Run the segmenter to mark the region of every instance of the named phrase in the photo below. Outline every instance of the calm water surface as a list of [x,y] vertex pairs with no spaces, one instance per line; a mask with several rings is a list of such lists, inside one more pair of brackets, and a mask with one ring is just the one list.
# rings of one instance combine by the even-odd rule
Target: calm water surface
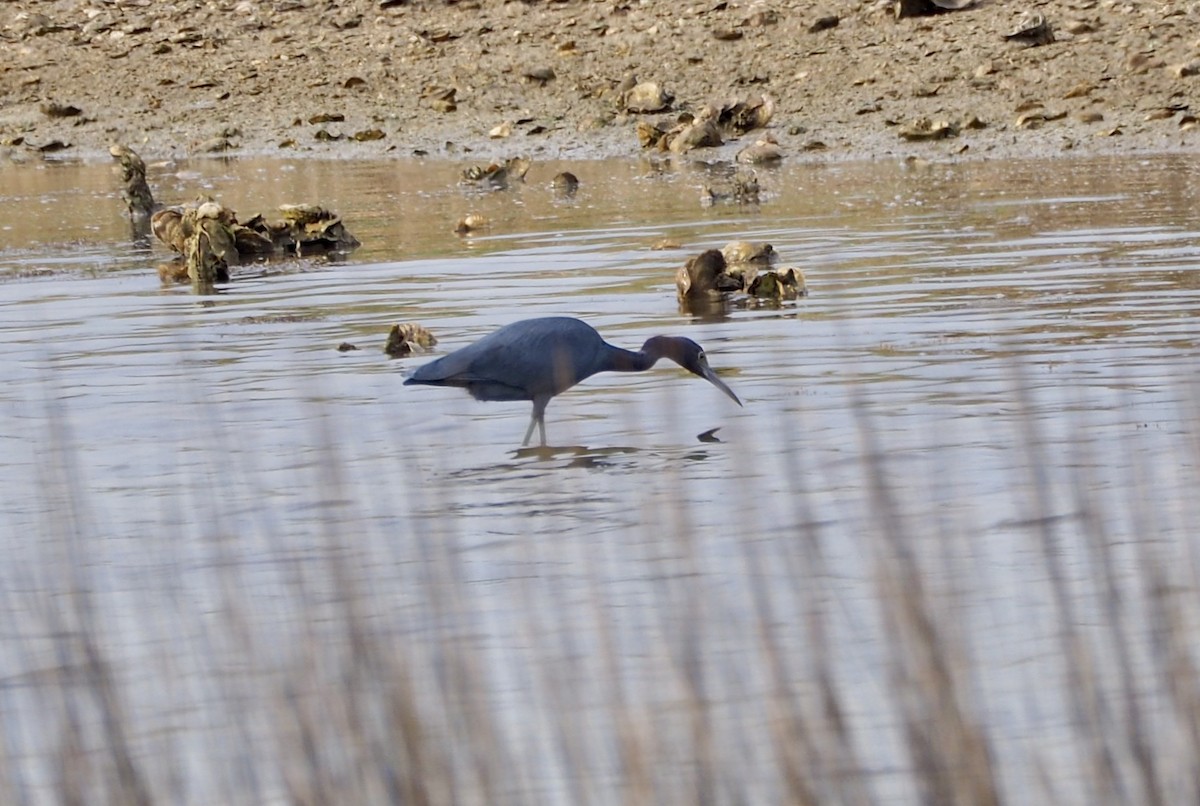
[[[774,759],[760,747],[771,713],[754,632],[753,590],[769,589],[797,687],[816,649],[797,614],[806,606],[822,612],[862,760],[880,797],[913,798],[895,711],[888,705],[886,611],[878,586],[881,507],[865,457],[878,457],[931,586],[950,599],[972,664],[973,690],[1010,794],[1046,795],[1044,778],[1024,765],[1073,764],[1065,698],[1055,640],[1060,625],[1034,520],[1059,519],[1065,572],[1080,585],[1074,620],[1103,622],[1085,545],[1096,524],[1079,513],[1096,501],[1107,545],[1134,544],[1151,521],[1165,556],[1189,557],[1195,519],[1194,380],[1200,346],[1200,159],[1179,158],[949,165],[794,165],[760,172],[761,205],[701,207],[698,194],[717,169],[634,161],[535,165],[526,184],[490,194],[456,187],[458,165],[401,162],[201,161],[152,169],[156,196],[170,203],[209,193],[244,215],[288,202],[318,202],[338,211],[364,246],[344,259],[243,267],[215,296],[160,286],[154,269],[167,252],[132,242],[109,165],[50,164],[0,167],[0,546],[0,626],[11,648],[0,662],[0,708],[17,777],[34,793],[51,787],[56,728],[43,725],[47,694],[36,676],[60,662],[48,600],[81,585],[123,688],[136,753],[197,775],[185,801],[210,803],[263,726],[233,730],[239,699],[208,685],[245,655],[220,615],[233,601],[266,668],[281,666],[316,630],[311,612],[345,593],[308,564],[344,555],[372,629],[423,647],[439,636],[467,634],[490,668],[485,683],[519,778],[515,802],[573,802],[570,764],[545,762],[547,738],[531,714],[555,713],[563,686],[594,734],[603,735],[612,693],[587,661],[605,641],[627,697],[655,713],[680,695],[652,662],[688,612],[707,625],[708,694],[730,742],[720,752],[746,769],[759,803],[779,797]],[[647,373],[594,378],[551,402],[546,419],[552,452],[518,452],[529,404],[478,403],[458,390],[401,386],[404,374],[427,358],[390,360],[381,351],[391,323],[416,320],[437,334],[441,355],[512,321],[538,315],[577,315],[626,348],[660,332],[695,338],[746,407],[666,363]],[[799,302],[696,318],[677,309],[672,273],[690,254],[737,239],[766,241],[807,275],[812,296]],[[428,566],[446,553],[460,600],[439,606]],[[702,601],[658,599],[661,579],[695,579]],[[804,533],[818,540],[825,565],[784,562]],[[574,199],[555,198],[548,180],[567,167],[583,182]],[[453,222],[471,210],[492,220],[476,238],[453,235]],[[1084,802],[1087,790],[1068,774],[1053,793],[1064,802]],[[1118,576],[1137,576],[1137,556],[1118,548]],[[590,774],[602,793],[612,763],[599,760]],[[258,792],[279,795],[269,775]],[[696,440],[715,427],[721,443]]]

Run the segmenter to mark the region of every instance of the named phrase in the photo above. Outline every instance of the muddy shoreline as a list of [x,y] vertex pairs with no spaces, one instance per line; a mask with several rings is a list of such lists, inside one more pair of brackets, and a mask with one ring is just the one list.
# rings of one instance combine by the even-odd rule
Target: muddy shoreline
[[[985,0],[963,10],[897,20],[889,3],[818,0],[701,3],[565,0],[553,2],[351,0],[334,4],[306,0],[194,2],[19,0],[7,3],[0,41],[0,156],[19,161],[53,157],[106,159],[110,143],[125,142],[151,160],[220,153],[341,158],[427,157],[481,160],[513,156],[576,159],[635,156],[644,152],[635,133],[638,121],[671,124],[711,103],[767,94],[776,107],[767,128],[788,159],[819,160],[898,158],[947,159],[1188,152],[1200,145],[1195,115],[1200,108],[1200,3],[1141,3],[1086,0],[1020,6]],[[654,113],[631,113],[621,97],[632,77],[661,85],[674,99],[668,107]],[[1043,14],[1055,41],[1035,46],[1006,39],[1026,12]],[[689,158],[728,159],[754,137],[691,152]],[[924,122],[951,127],[944,137],[905,139],[900,133]]]

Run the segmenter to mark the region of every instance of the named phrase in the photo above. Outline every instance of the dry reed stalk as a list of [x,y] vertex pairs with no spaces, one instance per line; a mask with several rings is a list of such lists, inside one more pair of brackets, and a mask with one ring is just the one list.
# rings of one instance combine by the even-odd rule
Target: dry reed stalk
[[1122,773],[1119,744],[1120,727],[1103,692],[1102,675],[1093,651],[1078,627],[1082,622],[1064,559],[1060,527],[1063,517],[1052,501],[1056,489],[1046,469],[1051,466],[1037,420],[1037,409],[1030,395],[1031,386],[1024,365],[1015,358],[1011,365],[1014,395],[1020,415],[1016,418],[1018,443],[1024,452],[1028,476],[1024,488],[1029,494],[1023,511],[1033,513],[1025,520],[1049,574],[1049,584],[1056,610],[1058,633],[1068,683],[1065,695],[1072,709],[1073,723],[1084,768],[1083,781],[1088,790],[1088,802],[1122,804],[1131,802],[1130,784]]
[[860,394],[853,395],[860,447],[860,456],[867,479],[871,515],[876,525],[873,544],[874,576],[878,588],[889,653],[889,677],[900,714],[923,803],[951,806],[994,806],[1002,802],[990,740],[966,702],[961,649],[952,646],[925,589],[925,580],[913,550],[917,538],[896,500],[866,402]]

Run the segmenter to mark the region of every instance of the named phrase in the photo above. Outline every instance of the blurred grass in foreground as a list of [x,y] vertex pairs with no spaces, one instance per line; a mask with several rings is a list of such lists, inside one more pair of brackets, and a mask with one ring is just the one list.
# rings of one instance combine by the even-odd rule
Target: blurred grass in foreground
[[[1120,490],[1095,484],[1091,440],[1050,447],[1027,398],[1010,437],[1023,461],[1009,482],[1012,512],[981,512],[945,493],[957,469],[935,458],[929,477],[896,468],[865,400],[857,404],[858,445],[844,448],[859,483],[849,505],[860,511],[831,527],[805,481],[819,474],[795,435],[752,450],[782,452],[792,491],[785,523],[747,515],[745,533],[717,542],[694,538],[686,508],[658,500],[630,506],[643,525],[634,535],[584,533],[555,547],[518,542],[481,572],[476,543],[453,520],[380,518],[378,511],[414,511],[417,498],[446,513],[472,494],[470,485],[432,484],[412,469],[386,481],[343,477],[336,439],[315,419],[325,453],[310,493],[316,540],[299,544],[279,531],[268,502],[240,521],[222,498],[254,471],[231,463],[219,437],[208,447],[210,472],[168,505],[197,530],[147,535],[160,548],[131,560],[147,581],[144,591],[112,590],[105,565],[106,515],[78,474],[66,413],[52,405],[40,482],[45,513],[37,568],[20,569],[0,608],[6,658],[1,697],[0,800],[7,803],[807,804],[1200,803],[1200,683],[1196,672],[1200,599],[1194,542],[1200,451],[1194,432],[1152,465],[1119,441],[1110,450],[1133,458]],[[988,590],[987,558],[964,545],[999,522],[1010,526],[1027,580]],[[1028,614],[1028,668],[995,668],[983,612]],[[862,567],[866,599],[846,602],[845,552]]]

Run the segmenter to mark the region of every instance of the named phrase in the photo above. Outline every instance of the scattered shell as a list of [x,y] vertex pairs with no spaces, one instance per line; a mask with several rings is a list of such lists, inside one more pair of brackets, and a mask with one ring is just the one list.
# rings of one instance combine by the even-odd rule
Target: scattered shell
[[636,125],[635,129],[637,137],[642,148],[655,148],[664,149],[663,141],[670,129],[659,125],[650,123],[643,121],[639,121]]
[[428,29],[419,31],[418,35],[430,42],[436,44],[454,40],[460,38],[460,34],[444,28],[440,28],[430,30]]
[[901,138],[911,141],[922,141],[943,139],[958,135],[957,127],[947,121],[939,121],[933,122],[926,118],[920,118],[899,129],[898,134]]
[[713,118],[721,132],[730,137],[737,137],[759,128],[765,128],[773,116],[777,104],[770,95],[753,95],[745,98],[729,100],[717,106],[711,105],[702,111],[702,116]]
[[445,88],[432,86],[426,88],[422,96],[430,106],[436,111],[444,113],[452,112],[457,109],[455,97],[456,93],[456,88]]
[[1049,44],[1055,42],[1052,27],[1042,13],[1026,11],[1015,29],[1003,37],[1007,40],[1022,43],[1032,47]]
[[1031,129],[1040,127],[1045,121],[1045,116],[1040,112],[1035,111],[1021,114],[1014,122],[1015,128],[1026,128]]
[[184,228],[187,232],[183,253],[189,278],[198,291],[208,291],[214,283],[229,281],[229,266],[241,262],[233,231],[227,222],[232,219],[232,213],[217,203],[209,200],[192,209],[184,211]]
[[613,89],[616,94],[618,99],[620,99],[635,86],[640,83],[634,73],[630,72],[625,74],[620,81]]
[[54,154],[54,152],[71,148],[71,143],[57,138],[48,140],[42,143],[37,143],[32,140],[27,140],[19,136],[13,139],[12,145],[16,145],[23,142],[27,148],[31,149],[38,152],[38,154]]
[[654,82],[642,82],[634,85],[620,95],[620,105],[626,111],[633,113],[651,113],[664,111],[669,108],[674,99],[673,95]]
[[675,277],[678,295],[681,300],[708,297],[728,291],[736,291],[741,289],[741,282],[724,273],[727,265],[721,250],[709,249],[691,258],[677,270]]
[[731,241],[720,250],[723,256],[728,264],[755,264],[765,267],[775,262],[778,258],[778,254],[770,243],[765,243],[742,241]]
[[521,157],[513,157],[502,163],[491,163],[485,166],[473,166],[464,170],[461,175],[463,183],[469,183],[485,185],[498,189],[506,187],[510,178],[522,182],[531,165],[531,160]]
[[125,201],[131,220],[144,222],[151,214],[156,206],[146,178],[146,167],[144,161],[130,148],[121,144],[113,144],[109,150],[111,156],[119,162],[122,168],[122,197]]
[[513,124],[509,121],[504,121],[491,129],[488,133],[489,138],[496,139],[501,139],[509,137],[512,133],[513,129]]
[[1128,71],[1137,74],[1145,73],[1152,69],[1156,69],[1164,66],[1164,62],[1154,56],[1153,51],[1149,52],[1136,52],[1129,54],[1125,62],[1125,66]]
[[697,119],[679,129],[673,133],[669,132],[661,142],[665,142],[671,152],[682,154],[697,148],[706,147],[714,147],[722,145],[723,141],[716,125],[712,120],[704,119]]
[[1078,121],[1085,123],[1092,123],[1104,121],[1104,117],[1101,112],[1093,110],[1080,112],[1078,115]]
[[246,226],[233,226],[235,244],[240,255],[271,255],[275,250],[275,243],[265,235]]
[[377,128],[373,128],[356,132],[352,135],[352,139],[358,142],[364,142],[375,141],[385,139],[386,135],[383,131]]
[[974,4],[975,0],[895,0],[893,7],[893,12],[896,18],[900,19],[935,14],[947,11],[960,10],[968,8]]
[[901,19],[932,14],[937,12],[937,8],[932,3],[927,0],[896,0],[892,5],[893,12],[896,19]]
[[1185,114],[1179,119],[1178,123],[1180,130],[1190,130],[1195,128],[1199,125],[1197,117],[1191,114]]
[[1098,88],[1096,84],[1089,82],[1083,82],[1070,89],[1067,93],[1063,95],[1063,99],[1069,99],[1083,97],[1087,96]]
[[837,27],[840,21],[838,15],[827,15],[819,18],[807,28],[809,33],[817,33]]
[[747,293],[756,298],[779,301],[794,299],[807,296],[808,292],[805,276],[800,268],[788,267],[764,272],[754,278],[747,288]]
[[394,358],[425,352],[437,344],[437,340],[429,330],[417,323],[403,323],[393,325],[390,330],[384,350],[387,355]]
[[574,194],[577,190],[579,186],[579,180],[573,173],[564,171],[556,175],[552,181],[552,186],[556,193],[569,196]]
[[49,117],[72,117],[80,115],[82,111],[81,109],[72,105],[61,104],[56,102],[49,102],[41,105],[40,109],[42,113]]
[[208,200],[201,203],[195,210],[195,218],[200,219],[227,220],[232,218],[231,212],[218,203],[212,200]]
[[737,290],[745,290],[751,285],[759,271],[768,268],[778,257],[773,247],[767,243],[755,243],[743,241],[732,241],[720,250],[726,262],[725,274],[737,281]]
[[509,176],[522,182],[531,166],[531,160],[523,157],[515,157],[509,159],[504,163]]
[[521,77],[528,82],[535,83],[543,86],[556,78],[556,74],[552,67],[546,66],[541,66],[524,70]]
[[455,233],[462,235],[487,227],[490,222],[485,216],[479,214],[471,213],[459,219],[454,229]]
[[742,164],[762,164],[779,162],[783,157],[783,151],[773,136],[768,135],[759,139],[755,143],[740,150],[736,155],[735,160]]
[[178,208],[166,208],[155,213],[151,218],[151,231],[158,240],[179,254],[183,254],[185,250],[185,241],[190,232],[190,228],[185,229],[183,223],[183,211]]
[[1064,111],[1058,111],[1050,112],[1042,110],[1035,110],[1020,114],[1014,122],[1014,127],[1019,128],[1033,129],[1039,127],[1044,123],[1062,119],[1068,114]]
[[1200,59],[1196,59],[1188,62],[1176,65],[1172,69],[1172,73],[1178,78],[1190,77],[1200,75]]
[[[279,206],[285,221],[279,224],[268,224],[257,217],[245,226],[254,228],[273,242],[277,248],[300,255],[316,251],[325,252],[332,251],[339,252],[353,250],[362,244],[345,229],[338,215],[318,205],[299,204]],[[261,224],[262,229],[251,226],[256,222]]]

